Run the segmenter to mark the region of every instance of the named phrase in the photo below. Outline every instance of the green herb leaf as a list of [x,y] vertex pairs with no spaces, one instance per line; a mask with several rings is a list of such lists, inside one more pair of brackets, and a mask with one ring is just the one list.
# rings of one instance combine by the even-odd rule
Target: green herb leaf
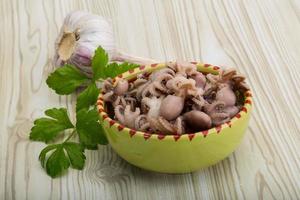
[[77,99],[76,110],[78,111],[83,108],[89,108],[90,105],[94,105],[96,102],[100,91],[97,87],[95,83],[93,83],[87,87],[78,97]]
[[140,65],[125,62],[125,63],[120,64],[113,62],[115,63],[111,63],[106,66],[104,71],[105,77],[106,78],[111,77],[109,78],[113,78],[120,74],[121,74],[131,69],[133,69],[139,66]]
[[64,151],[63,146],[62,144],[58,145],[57,145],[54,152],[50,155],[45,164],[46,166],[46,170],[47,174],[51,176],[52,178],[57,177],[57,176],[62,174],[65,170],[69,168],[70,164],[70,163]]
[[89,80],[89,78],[78,70],[78,69],[71,65],[64,65],[64,66],[57,69],[52,73],[50,75],[47,79],[46,82],[49,87],[53,89],[56,93],[61,95],[70,94],[75,91],[75,89],[82,85],[83,83],[87,83]]
[[103,131],[102,127],[99,122],[99,115],[96,109],[89,110],[85,109],[82,109],[77,112],[77,118],[76,127],[79,137],[80,142],[87,147],[91,146],[94,147],[98,144],[103,144],[103,145],[108,143]]
[[45,164],[46,154],[50,151],[57,148],[59,146],[56,144],[52,145],[49,145],[41,151],[40,156],[39,154],[39,159],[43,168],[45,167]]
[[126,62],[121,64],[113,63],[108,64],[109,58],[107,54],[104,49],[100,46],[95,50],[95,52],[94,56],[92,60],[93,77],[93,81],[95,81],[101,78],[101,79],[105,79],[109,77],[113,78],[120,74],[125,72],[131,69],[133,69],[139,66],[140,65],[135,64],[131,64]]
[[99,144],[103,145],[107,145],[108,143],[108,141],[106,137],[104,129],[102,124],[100,124],[99,132],[100,134],[100,139]]
[[70,128],[74,127],[69,118],[67,112],[66,108],[51,108],[53,109],[49,109],[45,111],[45,113],[46,115],[55,119],[61,124],[63,124],[67,127],[71,127]]
[[124,63],[118,64],[120,72],[119,70],[119,73],[124,73],[124,72],[129,70],[132,69],[136,68],[137,67],[141,65],[125,62]]
[[69,118],[67,114],[67,110],[64,108],[56,109],[58,108],[53,108],[45,111],[45,114],[52,118],[40,118],[34,121],[34,125],[31,130],[30,137],[31,140],[49,142],[49,141],[54,139],[58,134],[64,130],[74,127]]
[[100,45],[95,51],[95,53],[92,59],[92,63],[93,77],[93,81],[98,80],[100,78],[106,78],[104,73],[104,69],[107,64],[109,60],[108,55],[105,51]]
[[[95,104],[100,91],[96,86],[95,81],[108,78],[108,77],[113,78],[122,73],[131,69],[138,67],[139,65],[127,63],[117,64],[119,63],[112,63],[108,64],[109,60],[108,55],[102,47],[96,49],[92,62],[93,77],[92,80],[72,65],[66,65],[55,70],[52,74],[50,74],[46,82],[50,88],[54,89],[57,94],[69,94],[75,91],[79,87],[84,85],[88,87],[77,97],[76,112],[76,119],[77,117],[76,127],[72,124],[68,116],[66,109],[62,108],[59,109],[55,108],[44,111],[46,116],[35,120],[34,125],[31,130],[30,139],[32,140],[48,142],[54,139],[63,131],[67,129],[73,128],[73,132],[63,143],[57,144],[49,145],[42,150],[39,157],[42,167],[46,169],[47,174],[52,177],[56,177],[60,175],[70,167],[77,169],[83,169],[85,161],[84,149],[97,149],[97,144],[108,144],[103,127],[99,122],[99,116],[96,108],[90,109],[90,106]],[[80,143],[68,142],[75,132],[78,134]]]
[[96,144],[89,145],[83,144],[82,143],[83,148],[90,150],[97,150],[98,149],[98,145]]
[[[84,153],[84,149],[80,144],[72,142],[68,142],[60,144],[50,145],[49,145],[41,151],[40,156],[39,154],[39,159],[43,168],[45,168],[48,175],[49,175],[53,178],[58,176],[62,174],[65,170],[69,168],[70,164],[73,168],[81,170],[82,169],[83,169],[85,162],[86,157],[85,157]],[[51,155],[46,160],[47,153],[49,153],[51,150]]]
[[80,144],[72,142],[65,142],[63,146],[67,153],[72,167],[79,170],[83,169],[85,162],[86,157],[85,157],[84,153],[84,149]]

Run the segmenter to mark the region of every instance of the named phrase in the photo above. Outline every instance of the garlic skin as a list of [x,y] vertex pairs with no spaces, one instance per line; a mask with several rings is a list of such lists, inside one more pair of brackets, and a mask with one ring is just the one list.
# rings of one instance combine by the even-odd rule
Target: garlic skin
[[100,16],[83,11],[75,11],[68,14],[65,19],[55,43],[55,53],[54,62],[55,66],[61,66],[65,64],[70,64],[74,65],[87,75],[92,75],[91,63],[91,59],[94,55],[94,51],[100,46],[105,49],[108,54],[110,61],[114,61],[127,62],[139,64],[149,64],[157,61],[146,59],[129,55],[125,53],[118,51],[116,47],[115,42],[113,30],[111,24],[104,18]]
[[81,11],[75,11],[68,14],[65,19],[62,27],[56,41],[55,46],[56,53],[54,61],[56,66],[60,66],[66,64],[66,63],[75,65],[84,72],[90,74],[91,70],[90,66],[92,57],[96,48],[100,45],[105,49],[109,56],[109,58],[113,57],[116,48],[112,28],[108,21],[102,17],[97,15],[91,14],[87,12]]

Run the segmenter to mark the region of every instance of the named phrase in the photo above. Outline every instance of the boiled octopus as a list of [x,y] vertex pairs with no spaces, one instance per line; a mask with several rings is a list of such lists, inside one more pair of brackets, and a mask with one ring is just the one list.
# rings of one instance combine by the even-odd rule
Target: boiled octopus
[[113,83],[112,79],[106,79],[102,86],[103,98],[106,103],[111,105],[106,108],[112,108],[113,118],[125,126],[133,129],[150,133],[165,134],[182,134],[200,131],[209,129],[227,122],[239,112],[243,104],[242,94],[249,89],[244,76],[240,74],[233,68],[222,70],[217,74],[204,74],[198,71],[196,65],[185,62],[169,62],[165,68],[150,73],[142,73],[138,75],[136,80],[130,81],[123,79],[117,79],[116,83]]

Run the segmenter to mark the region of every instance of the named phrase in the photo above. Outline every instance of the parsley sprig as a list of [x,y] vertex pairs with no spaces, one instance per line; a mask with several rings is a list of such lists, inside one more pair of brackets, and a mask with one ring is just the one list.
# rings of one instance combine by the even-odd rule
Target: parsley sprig
[[[66,108],[53,108],[45,111],[46,116],[35,120],[30,133],[30,139],[34,141],[40,141],[48,144],[41,152],[39,157],[42,167],[46,169],[47,174],[54,178],[64,173],[70,167],[81,170],[84,166],[86,157],[84,153],[85,149],[96,150],[98,144],[105,145],[108,143],[102,126],[99,121],[99,116],[95,106],[100,91],[95,82],[102,81],[109,77],[113,78],[119,74],[137,67],[137,64],[123,63],[109,63],[109,59],[107,54],[103,48],[100,47],[95,50],[91,66],[93,74],[92,77],[87,76],[74,66],[67,64],[57,69],[49,75],[46,81],[47,85],[59,95],[68,95],[73,93],[80,87],[86,87],[77,97],[76,108],[76,123],[72,123],[70,119]],[[54,142],[66,135],[67,138],[60,142]]]

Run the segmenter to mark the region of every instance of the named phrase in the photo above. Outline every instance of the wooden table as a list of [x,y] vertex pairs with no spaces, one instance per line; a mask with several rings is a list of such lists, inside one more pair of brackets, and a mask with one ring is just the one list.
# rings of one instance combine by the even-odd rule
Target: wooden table
[[[0,199],[154,199],[300,199],[300,80],[300,2],[296,0],[286,0],[196,1],[140,1],[136,0],[124,1],[95,0],[87,1],[71,0],[67,1],[9,0],[1,0],[0,5],[0,108]],[[111,19],[119,48],[136,55],[154,58],[160,61],[182,59],[190,61],[199,61],[224,66],[233,66],[246,75],[254,93],[255,109],[244,140],[237,150],[226,159],[216,165],[198,172],[182,175],[157,174],[139,169],[130,165],[116,155],[109,146],[101,146],[98,151],[88,151],[86,166],[83,171],[71,170],[65,176],[55,179],[49,178],[42,169],[38,160],[38,155],[44,144],[27,140],[34,119],[42,115],[45,109],[56,106],[67,106],[70,110],[74,108],[75,96],[58,96],[46,86],[45,79],[54,68],[51,63],[54,52],[54,42],[64,17],[69,11],[79,9],[88,10]]]

